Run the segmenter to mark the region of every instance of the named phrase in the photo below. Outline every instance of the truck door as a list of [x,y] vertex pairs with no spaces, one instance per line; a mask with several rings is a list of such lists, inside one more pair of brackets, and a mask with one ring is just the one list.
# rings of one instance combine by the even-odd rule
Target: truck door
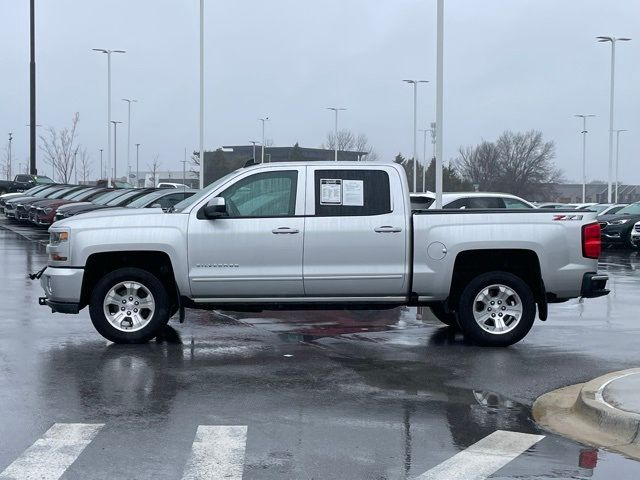
[[304,258],[304,286],[306,296],[405,296],[408,289],[407,255],[408,249],[407,241],[409,233],[403,189],[399,174],[391,168],[368,168],[338,167],[333,168],[308,166]]
[[300,167],[270,168],[268,172],[250,170],[216,196],[225,198],[228,216],[215,219],[197,218],[194,214],[190,219],[188,236],[190,284],[193,297],[205,298],[282,297],[303,296],[302,264],[304,216],[305,167]]

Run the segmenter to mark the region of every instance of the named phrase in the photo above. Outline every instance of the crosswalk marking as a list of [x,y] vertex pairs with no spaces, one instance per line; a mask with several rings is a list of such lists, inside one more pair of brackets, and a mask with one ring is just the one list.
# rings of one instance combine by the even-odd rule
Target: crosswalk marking
[[544,438],[544,436],[498,430],[421,475],[414,480],[483,480],[488,477],[520,455]]
[[77,424],[56,423],[38,440],[0,474],[0,480],[56,480],[60,478],[71,464],[75,461],[85,448],[89,444],[105,424]]
[[232,480],[241,480],[243,473],[247,430],[247,426],[208,426],[200,425],[197,430],[193,444],[191,454],[184,471],[183,480],[217,480],[221,479]]

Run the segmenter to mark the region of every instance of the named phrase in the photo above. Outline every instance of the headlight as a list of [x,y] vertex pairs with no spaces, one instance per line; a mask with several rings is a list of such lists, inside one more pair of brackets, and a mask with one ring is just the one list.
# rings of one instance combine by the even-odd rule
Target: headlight
[[628,219],[621,219],[617,220],[614,220],[609,222],[609,225],[622,225],[628,222],[630,220]]
[[69,232],[65,231],[53,231],[51,232],[50,233],[50,242],[48,242],[52,245],[57,245],[61,243],[66,242],[69,240]]

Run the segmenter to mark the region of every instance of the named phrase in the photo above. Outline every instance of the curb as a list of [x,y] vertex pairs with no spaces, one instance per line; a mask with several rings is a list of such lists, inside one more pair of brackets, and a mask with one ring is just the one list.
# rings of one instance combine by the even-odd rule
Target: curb
[[618,451],[633,458],[640,459],[640,414],[624,411],[609,404],[603,397],[603,391],[613,381],[634,374],[640,374],[640,367],[611,373],[587,382],[562,388],[543,395],[533,403],[533,417],[542,427],[586,444]]

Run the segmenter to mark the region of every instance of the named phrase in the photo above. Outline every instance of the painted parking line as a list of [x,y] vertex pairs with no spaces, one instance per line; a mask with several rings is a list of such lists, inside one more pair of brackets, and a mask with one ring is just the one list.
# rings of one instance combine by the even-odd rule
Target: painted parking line
[[210,426],[200,425],[197,429],[190,456],[184,471],[183,480],[241,480],[243,475],[247,430],[247,426]]
[[77,424],[56,423],[38,440],[0,474],[0,480],[25,480],[29,479],[48,480],[56,480],[60,478],[102,428],[104,424]]
[[419,476],[414,480],[484,480],[523,453],[544,438],[544,436],[498,430],[442,463]]

